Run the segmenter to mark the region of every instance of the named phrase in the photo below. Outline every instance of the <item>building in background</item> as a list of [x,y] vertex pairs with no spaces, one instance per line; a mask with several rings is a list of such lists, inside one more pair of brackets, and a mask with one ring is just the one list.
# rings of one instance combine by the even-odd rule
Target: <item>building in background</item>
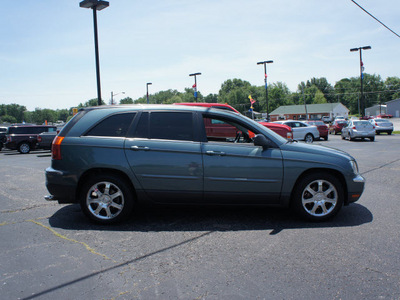
[[326,103],[322,104],[307,104],[307,117],[306,114],[306,110],[305,105],[297,105],[281,106],[274,110],[270,114],[271,121],[284,120],[290,119],[297,120],[320,120],[323,116],[328,117],[332,120],[337,116],[344,116],[347,120],[349,113],[349,109],[341,103]]

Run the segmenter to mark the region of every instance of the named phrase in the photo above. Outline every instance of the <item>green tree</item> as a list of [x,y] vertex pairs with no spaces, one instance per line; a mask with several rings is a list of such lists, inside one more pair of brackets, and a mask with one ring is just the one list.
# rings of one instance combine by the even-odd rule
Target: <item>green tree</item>
[[119,103],[120,104],[133,104],[134,102],[132,98],[128,97],[121,99]]
[[57,116],[57,120],[60,120],[66,122],[69,115],[70,115],[69,110],[66,109],[56,110]]
[[6,123],[17,123],[17,119],[15,117],[7,115],[5,115],[1,116],[1,122]]

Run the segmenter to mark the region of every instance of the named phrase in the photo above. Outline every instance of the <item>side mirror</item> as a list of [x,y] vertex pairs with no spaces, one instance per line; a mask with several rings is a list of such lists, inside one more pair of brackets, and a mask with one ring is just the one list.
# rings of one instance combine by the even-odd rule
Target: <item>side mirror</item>
[[275,146],[273,143],[262,134],[258,134],[253,138],[254,144],[255,146],[259,146],[263,147],[264,150]]

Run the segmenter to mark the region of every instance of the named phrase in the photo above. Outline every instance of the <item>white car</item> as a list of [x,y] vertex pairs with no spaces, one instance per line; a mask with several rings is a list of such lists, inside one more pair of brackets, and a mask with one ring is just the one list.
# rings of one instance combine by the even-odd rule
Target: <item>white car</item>
[[315,140],[318,140],[320,137],[319,131],[317,127],[313,125],[309,125],[301,121],[293,120],[286,120],[284,121],[276,121],[273,123],[277,123],[286,125],[292,128],[293,138],[295,140],[302,140],[306,142],[307,143],[311,143]]
[[393,131],[393,123],[385,119],[375,118],[376,119],[372,119],[368,120],[371,124],[375,126],[375,130],[378,135],[382,132],[386,132],[389,135],[391,135]]

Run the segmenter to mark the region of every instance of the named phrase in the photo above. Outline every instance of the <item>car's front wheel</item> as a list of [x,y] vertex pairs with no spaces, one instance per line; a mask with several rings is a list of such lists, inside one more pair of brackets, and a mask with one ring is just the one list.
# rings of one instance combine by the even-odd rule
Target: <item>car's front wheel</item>
[[295,212],[303,218],[313,221],[323,221],[331,218],[338,213],[342,206],[344,201],[344,193],[341,182],[334,176],[327,173],[319,172],[306,175],[296,186],[293,192],[291,205]]
[[85,215],[95,222],[105,224],[110,224],[122,221],[129,217],[132,211],[134,202],[132,190],[127,182],[119,176],[111,175],[94,175],[87,180],[83,185],[80,191],[80,205]]

